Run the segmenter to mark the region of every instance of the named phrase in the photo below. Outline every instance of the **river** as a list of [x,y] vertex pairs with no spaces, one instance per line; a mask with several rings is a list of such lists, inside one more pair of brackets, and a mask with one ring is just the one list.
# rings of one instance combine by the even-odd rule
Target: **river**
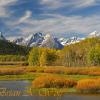
[[[29,96],[26,91],[27,90],[27,86],[28,87],[32,84],[28,81],[0,81],[0,100],[100,100],[100,95],[85,95],[71,94],[66,94],[60,97],[54,96]],[[20,94],[18,94],[18,91],[20,91]]]

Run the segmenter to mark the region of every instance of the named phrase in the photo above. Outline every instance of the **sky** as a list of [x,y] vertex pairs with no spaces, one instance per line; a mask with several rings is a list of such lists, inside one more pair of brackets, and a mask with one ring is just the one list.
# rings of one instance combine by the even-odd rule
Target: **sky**
[[61,36],[66,35],[72,33],[77,33],[86,34],[86,35],[93,31],[97,31],[100,32],[100,0],[0,0],[0,31],[3,32],[6,37],[11,38],[23,36],[27,37],[30,33],[31,34],[38,32],[42,32],[46,34],[54,34],[57,36]]

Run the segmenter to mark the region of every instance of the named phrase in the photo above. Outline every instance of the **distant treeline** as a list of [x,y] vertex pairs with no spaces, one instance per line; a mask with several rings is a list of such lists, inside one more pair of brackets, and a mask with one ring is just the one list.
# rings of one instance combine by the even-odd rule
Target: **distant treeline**
[[77,43],[63,47],[65,48],[61,50],[50,49],[46,48],[34,48],[30,51],[29,56],[29,60],[28,58],[29,65],[34,66],[53,66],[51,65],[60,66],[69,66],[67,67],[76,66],[100,66],[100,38],[90,38],[86,39],[78,43]]
[[27,55],[29,50],[29,48],[22,46],[17,45],[13,43],[7,42],[9,41],[0,40],[0,55]]
[[1,65],[5,64],[3,65],[10,64],[17,64],[14,62],[23,62],[24,63],[25,62],[26,64],[28,56],[28,55],[30,48],[22,46],[17,45],[13,43],[6,41],[0,40],[0,65]]

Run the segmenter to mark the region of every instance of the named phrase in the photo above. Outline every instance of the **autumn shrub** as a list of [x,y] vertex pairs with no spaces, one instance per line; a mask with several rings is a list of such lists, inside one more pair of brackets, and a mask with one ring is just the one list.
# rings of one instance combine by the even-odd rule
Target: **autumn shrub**
[[0,75],[15,75],[22,74],[26,73],[26,72],[25,68],[15,68],[17,69],[13,68],[0,68]]
[[100,67],[92,67],[88,68],[88,73],[86,74],[90,75],[99,76],[100,74]]
[[78,80],[77,87],[76,85],[77,90],[83,93],[92,93],[92,92],[96,93],[100,92],[100,79],[84,79],[79,81]]
[[100,76],[100,71],[96,71],[94,72],[92,71],[87,74],[89,75],[96,76]]
[[44,72],[47,73],[55,73],[59,74],[64,73],[64,72],[63,68],[59,67],[61,68],[53,67],[55,68],[52,67],[51,67],[44,69]]
[[44,73],[44,71],[45,67],[36,66],[32,67],[28,66],[26,69],[27,72],[32,72],[36,73],[34,72],[39,73]]
[[35,79],[32,83],[33,88],[61,88],[68,87],[72,87],[76,85],[76,81],[75,81],[71,79],[67,79],[62,77],[54,76],[48,75],[50,76],[41,76]]
[[26,71],[29,72],[36,72],[37,70],[35,68],[31,67],[27,67]]

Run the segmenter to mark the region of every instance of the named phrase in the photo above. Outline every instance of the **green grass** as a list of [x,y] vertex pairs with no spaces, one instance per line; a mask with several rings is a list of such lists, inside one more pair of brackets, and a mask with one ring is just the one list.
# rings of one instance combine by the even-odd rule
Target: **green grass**
[[19,75],[0,75],[0,80],[34,80],[37,76],[38,78],[38,74],[32,75],[34,74],[28,73],[27,74]]

